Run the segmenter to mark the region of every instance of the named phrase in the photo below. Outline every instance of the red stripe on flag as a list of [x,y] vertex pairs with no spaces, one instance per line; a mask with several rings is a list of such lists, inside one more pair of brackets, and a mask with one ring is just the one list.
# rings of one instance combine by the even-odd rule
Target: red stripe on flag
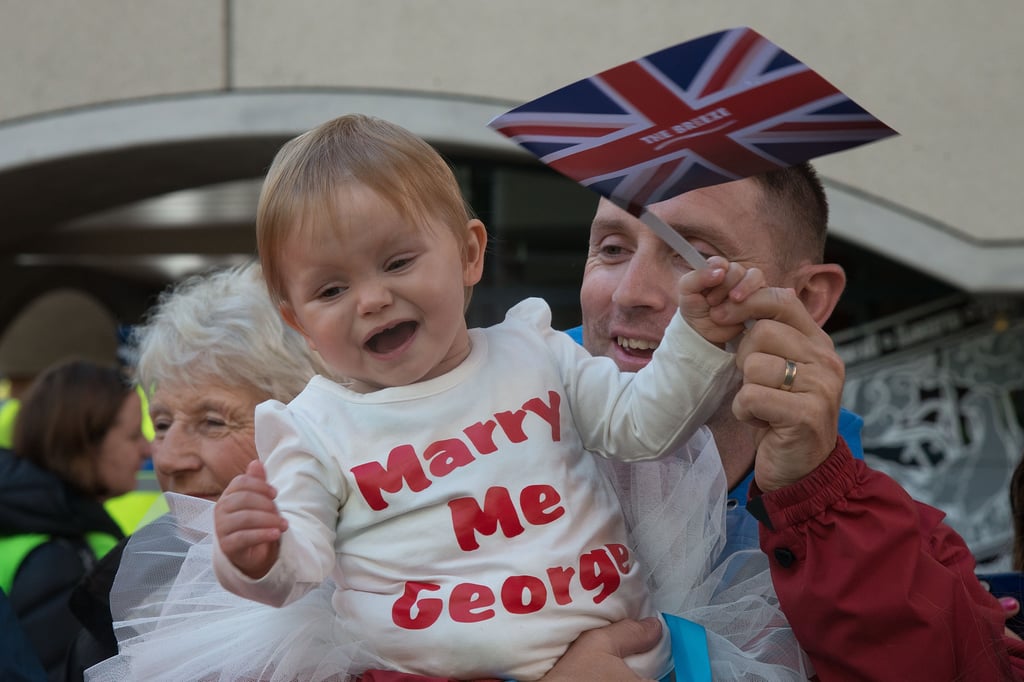
[[760,36],[750,30],[746,30],[729,51],[725,58],[716,65],[715,73],[700,93],[702,97],[722,89],[728,84],[737,68],[746,58],[752,49],[758,45],[762,40]]
[[642,188],[634,194],[634,201],[641,204],[647,204],[651,194],[654,193],[679,165],[679,159],[674,161],[660,165],[653,175],[644,184]]
[[[644,69],[638,67],[633,69],[615,68],[603,77],[609,86],[622,93],[634,108],[651,120],[651,125],[643,130],[596,147],[549,161],[549,165],[578,182],[619,169],[625,169],[653,158],[651,147],[642,138],[720,108],[726,108],[732,115],[737,130],[774,116],[782,114],[835,93],[834,87],[814,72],[804,71],[732,95],[696,111],[672,93],[665,92],[663,84]],[[699,155],[718,160],[727,159],[729,172],[740,176],[753,174],[747,167],[762,171],[766,162],[764,158],[727,136],[717,139],[712,136],[688,138],[685,146]]]

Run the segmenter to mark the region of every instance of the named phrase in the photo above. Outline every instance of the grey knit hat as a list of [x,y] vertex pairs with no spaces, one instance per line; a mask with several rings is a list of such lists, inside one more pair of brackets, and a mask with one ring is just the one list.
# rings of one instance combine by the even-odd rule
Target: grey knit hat
[[30,378],[55,363],[72,358],[88,360],[102,365],[113,366],[117,365],[117,323],[111,312],[95,298],[78,290],[63,288],[51,291],[37,298],[22,309],[0,334],[0,375],[12,378]]

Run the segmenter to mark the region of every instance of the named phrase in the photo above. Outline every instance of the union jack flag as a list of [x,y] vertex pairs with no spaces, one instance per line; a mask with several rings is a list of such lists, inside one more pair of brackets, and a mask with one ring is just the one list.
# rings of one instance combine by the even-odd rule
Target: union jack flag
[[701,37],[660,51],[581,80],[518,107],[492,120],[488,125],[517,142],[549,166],[639,215],[645,206],[697,188],[743,178],[877,140],[896,133],[794,57],[750,28],[742,27]]

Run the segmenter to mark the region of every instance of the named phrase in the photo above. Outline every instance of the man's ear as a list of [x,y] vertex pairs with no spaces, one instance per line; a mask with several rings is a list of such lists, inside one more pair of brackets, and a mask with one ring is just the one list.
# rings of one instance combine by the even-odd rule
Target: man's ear
[[487,238],[487,233],[484,225],[479,219],[471,219],[467,224],[466,240],[463,251],[464,257],[463,269],[464,279],[463,284],[467,287],[473,286],[479,282],[482,276]]
[[314,351],[317,350],[311,338],[307,335],[295,316],[293,309],[287,303],[281,303],[278,307],[281,316],[285,323],[301,335],[305,340],[310,349]]
[[832,263],[806,264],[800,268],[795,288],[801,301],[812,317],[822,327],[832,313],[845,287],[846,281],[845,272],[840,265]]

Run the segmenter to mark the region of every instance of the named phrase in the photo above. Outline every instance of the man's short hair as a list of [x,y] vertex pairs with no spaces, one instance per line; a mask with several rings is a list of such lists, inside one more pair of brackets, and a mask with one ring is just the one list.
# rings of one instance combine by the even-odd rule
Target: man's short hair
[[816,264],[823,261],[829,210],[825,190],[816,170],[808,161],[793,166],[770,171],[754,177],[764,193],[765,203],[764,209],[781,225],[786,229],[778,235],[778,244],[786,244],[785,255],[789,262],[779,262],[784,268],[806,259]]

